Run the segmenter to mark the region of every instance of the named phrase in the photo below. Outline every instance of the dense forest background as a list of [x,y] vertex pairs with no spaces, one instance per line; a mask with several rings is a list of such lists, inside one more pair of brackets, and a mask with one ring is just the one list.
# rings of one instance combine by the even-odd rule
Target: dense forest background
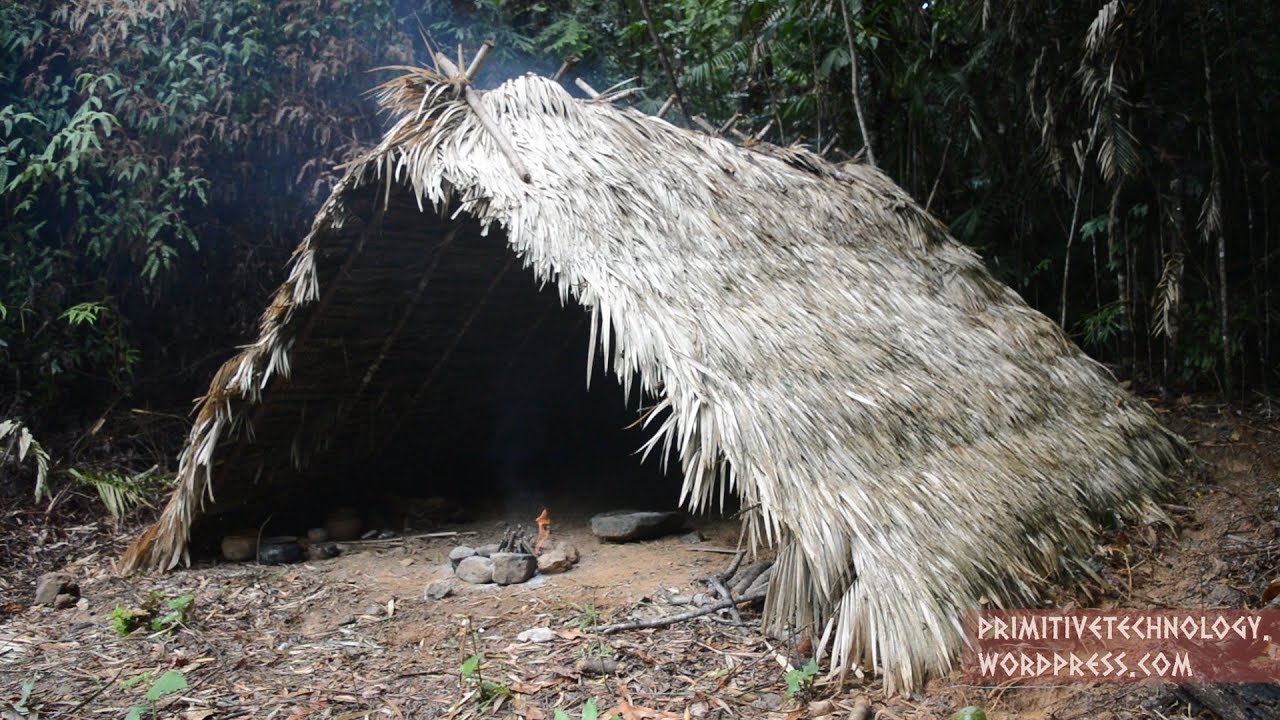
[[389,73],[375,68],[425,61],[428,45],[474,47],[490,36],[498,44],[480,85],[525,71],[553,73],[569,55],[581,59],[565,81],[580,75],[599,89],[635,77],[637,107],[653,113],[675,94],[668,120],[686,126],[713,126],[737,141],[805,145],[833,159],[876,163],[986,258],[992,270],[1120,375],[1168,392],[1209,389],[1246,403],[1274,392],[1280,305],[1280,203],[1273,177],[1280,68],[1280,6],[1270,0],[935,0],[555,0],[299,1],[83,0],[74,3],[1,0],[0,34],[0,420],[19,417],[40,436],[82,433],[108,410],[144,409],[180,415],[235,345],[251,337],[259,313],[341,164],[374,142],[386,124],[366,92]]

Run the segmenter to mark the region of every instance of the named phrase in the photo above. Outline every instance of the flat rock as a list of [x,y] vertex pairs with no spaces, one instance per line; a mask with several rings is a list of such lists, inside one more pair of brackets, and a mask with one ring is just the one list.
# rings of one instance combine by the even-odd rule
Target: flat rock
[[475,549],[465,545],[461,545],[453,548],[449,553],[449,560],[453,568],[456,570],[459,564],[463,559],[477,555],[477,553]]
[[554,631],[547,627],[538,627],[523,631],[517,634],[516,639],[521,642],[543,643],[555,639],[556,635]]
[[606,541],[623,542],[651,539],[676,532],[682,529],[685,521],[685,514],[679,511],[616,511],[596,515],[591,518],[591,529],[593,534]]
[[424,600],[441,600],[452,594],[453,590],[452,584],[448,581],[439,581],[429,584],[424,591]]
[[493,554],[499,552],[500,546],[498,543],[491,543],[482,545],[475,548],[475,554],[485,557],[489,557]]
[[493,581],[500,585],[507,585],[523,583],[532,577],[537,568],[537,559],[532,555],[521,553],[493,553],[489,558],[492,564],[492,575]]
[[559,548],[553,548],[542,553],[537,559],[537,570],[544,574],[554,574],[566,572],[573,566],[574,562],[566,552]]
[[456,576],[463,581],[473,584],[485,584],[493,582],[494,564],[489,558],[476,555],[464,558],[460,561],[455,571]]
[[34,603],[49,605],[53,604],[59,595],[70,595],[73,599],[79,597],[79,586],[75,579],[69,574],[62,572],[51,572],[41,575],[37,582]]

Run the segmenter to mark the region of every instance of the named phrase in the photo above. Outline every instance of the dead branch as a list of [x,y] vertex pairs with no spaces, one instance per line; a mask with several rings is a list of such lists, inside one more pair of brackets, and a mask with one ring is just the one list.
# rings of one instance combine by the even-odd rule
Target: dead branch
[[715,613],[742,603],[758,601],[765,599],[765,592],[722,601],[707,605],[699,609],[655,619],[614,624],[596,627],[594,631],[604,634],[611,634],[622,631],[663,627]]

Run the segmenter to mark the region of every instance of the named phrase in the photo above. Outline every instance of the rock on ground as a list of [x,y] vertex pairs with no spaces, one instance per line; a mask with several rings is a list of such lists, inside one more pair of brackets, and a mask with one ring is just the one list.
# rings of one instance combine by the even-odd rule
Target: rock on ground
[[439,581],[429,584],[424,591],[424,600],[440,600],[449,596],[453,592],[452,584],[448,581]]
[[489,558],[476,555],[465,558],[459,562],[455,572],[458,578],[466,582],[474,584],[485,584],[493,582],[494,564]]
[[537,559],[537,570],[544,574],[554,574],[566,572],[573,566],[574,562],[566,552],[559,548],[553,548],[542,553]]
[[537,561],[533,555],[518,553],[493,553],[490,557],[493,569],[492,573],[493,581],[501,585],[506,585],[522,583],[532,577],[537,568]]
[[683,528],[686,516],[681,511],[615,511],[596,515],[591,518],[591,528],[594,535],[607,541],[622,542],[650,539],[677,532]]
[[74,599],[79,597],[80,590],[77,582],[71,575],[63,572],[51,572],[41,575],[37,582],[34,603],[38,604],[53,605],[59,595],[67,595],[71,597],[74,604]]
[[538,627],[523,631],[517,634],[516,639],[521,642],[543,643],[554,639],[556,635],[554,631],[547,627]]
[[449,560],[453,568],[456,570],[463,559],[477,555],[476,550],[466,545],[459,545],[452,549],[449,554]]

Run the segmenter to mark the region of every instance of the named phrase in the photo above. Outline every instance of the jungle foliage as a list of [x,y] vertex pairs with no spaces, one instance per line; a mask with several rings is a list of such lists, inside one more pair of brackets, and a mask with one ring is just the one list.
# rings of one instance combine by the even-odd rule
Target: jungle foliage
[[831,158],[875,162],[988,259],[995,272],[1118,372],[1173,389],[1215,388],[1236,399],[1270,391],[1277,380],[1277,195],[1271,174],[1277,139],[1266,120],[1276,111],[1280,48],[1272,37],[1280,9],[1266,0],[933,0],[586,0],[266,1],[112,0],[54,3],[9,0],[0,7],[0,376],[0,419],[19,415],[37,428],[69,422],[121,398],[175,406],[201,387],[229,346],[247,337],[292,248],[342,163],[373,142],[384,126],[365,92],[384,76],[370,71],[383,66],[425,61],[427,44],[473,47],[488,36],[498,43],[481,84],[528,70],[550,74],[571,54],[581,60],[565,79],[581,76],[600,89],[634,76],[639,108],[655,113],[674,92],[672,123],[710,126],[738,142],[803,143]]

